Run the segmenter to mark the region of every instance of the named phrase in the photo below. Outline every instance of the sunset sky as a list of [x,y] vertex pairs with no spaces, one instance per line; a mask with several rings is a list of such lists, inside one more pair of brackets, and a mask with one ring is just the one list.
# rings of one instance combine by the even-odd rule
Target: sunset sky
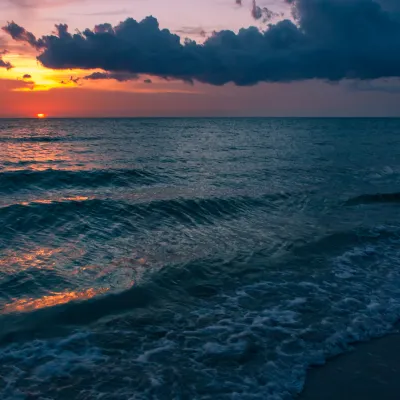
[[[340,3],[344,0],[299,0],[300,20],[294,19],[291,7],[286,0],[259,0],[254,4],[249,0],[112,0],[0,0],[0,22],[3,29],[0,35],[0,117],[34,117],[40,112],[52,117],[141,116],[400,116],[399,56],[391,55],[400,43],[400,21],[395,0],[377,0],[378,8],[370,7],[372,0],[348,0],[362,10],[370,10],[363,15],[364,21],[373,34],[363,31],[365,49],[372,48],[371,55],[361,51],[353,57],[352,45],[357,49],[355,32],[346,30],[346,19],[351,13],[338,8],[346,18],[342,18],[350,44],[343,50],[337,51],[337,46],[332,45],[332,37],[336,40],[335,21],[329,21],[334,31],[322,44],[323,51],[311,53],[309,43],[306,54],[299,51],[297,35],[290,45],[283,43],[295,28],[319,37],[321,32],[313,32],[318,16],[308,5],[317,2]],[[224,36],[213,33],[228,29],[236,35],[240,29],[255,26],[262,34],[269,29],[277,32],[276,37],[268,36],[268,47],[275,57],[255,62],[255,55],[265,53],[265,43],[251,53],[251,64],[246,58],[233,53],[228,34]],[[156,18],[161,29],[167,28],[171,34],[151,36],[158,30],[151,19],[143,30],[150,32],[139,46],[141,58],[133,53],[130,39],[126,39],[133,28],[121,22],[131,18],[139,22],[150,15]],[[111,35],[115,41],[93,45],[108,34],[95,27],[107,23],[114,27]],[[174,33],[183,45],[185,37],[197,42],[177,50],[176,43],[171,45],[174,53],[167,48]],[[55,24],[68,24],[68,33],[75,34],[74,43],[68,38],[63,41],[63,31],[55,28]],[[75,37],[89,28],[96,37],[84,42]],[[99,54],[111,42],[121,47],[115,49],[115,63],[108,48],[103,57]],[[83,43],[84,50],[89,40],[94,40],[86,58],[83,49],[76,50],[76,43]],[[56,43],[42,39],[56,34],[61,39]],[[118,27],[126,28],[127,33],[116,38]],[[284,30],[284,20],[289,20],[294,25]],[[317,67],[321,53],[323,58],[321,72]],[[377,39],[385,43],[383,52],[375,50],[382,48]],[[343,57],[327,72],[327,66],[335,64],[339,57]],[[279,52],[274,48],[279,36]],[[386,35],[394,40],[387,45]],[[152,51],[142,57],[145,48]],[[27,33],[32,33],[36,41],[31,40]],[[192,65],[196,59],[202,67]],[[235,66],[242,59],[244,65]],[[215,61],[216,55],[224,60]],[[255,70],[259,67],[269,71]],[[251,43],[258,43],[256,37]],[[13,20],[16,25],[8,25]]]

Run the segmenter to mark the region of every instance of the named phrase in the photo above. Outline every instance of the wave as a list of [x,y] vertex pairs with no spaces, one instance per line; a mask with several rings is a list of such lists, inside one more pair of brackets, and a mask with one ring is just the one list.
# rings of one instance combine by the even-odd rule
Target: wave
[[391,193],[384,193],[368,194],[364,194],[347,200],[345,204],[349,206],[360,205],[374,204],[385,203],[400,203],[400,192],[395,192]]
[[100,137],[92,137],[86,136],[88,137],[82,136],[84,137],[70,136],[35,136],[19,137],[5,136],[0,138],[0,143],[36,143],[67,142],[82,142],[100,140]]
[[41,171],[29,170],[7,171],[0,173],[0,192],[9,193],[31,189],[37,189],[46,190],[56,188],[91,188],[103,186],[129,186],[141,184],[150,184],[163,181],[163,177],[154,173],[138,169],[124,170],[99,170],[77,171],[48,169]]
[[[59,376],[65,377],[67,383],[81,390],[96,390],[102,381],[102,395],[113,399],[129,397],[134,389],[139,399],[164,398],[167,392],[179,397],[183,389],[194,398],[206,394],[214,398],[231,398],[233,393],[240,393],[242,397],[285,399],[294,398],[302,389],[307,369],[349,349],[349,344],[389,332],[400,315],[400,273],[392,266],[398,263],[398,243],[391,240],[400,233],[398,229],[360,229],[334,232],[305,244],[287,257],[274,260],[265,251],[245,260],[240,254],[230,260],[212,259],[198,259],[185,264],[167,266],[154,272],[138,285],[119,293],[104,293],[91,290],[67,294],[67,298],[43,298],[44,303],[71,301],[66,303],[21,314],[0,315],[0,358],[6,371],[15,366],[17,373],[2,397],[13,399],[20,389],[40,388],[42,394],[50,398],[67,392],[59,386]],[[115,376],[139,376],[127,386],[128,379],[115,380]],[[143,376],[157,377],[156,384],[143,383]],[[341,273],[344,268],[349,272],[353,271],[354,279]],[[190,393],[186,382],[195,383]],[[171,364],[179,366],[171,375]]]
[[237,271],[242,265],[241,257],[224,262],[221,270],[221,259],[203,259],[195,260],[185,265],[169,265],[149,276],[149,278],[140,284],[122,292],[111,292],[81,301],[71,301],[67,303],[19,314],[15,313],[0,315],[0,344],[2,345],[19,340],[24,340],[32,334],[46,334],[50,329],[55,335],[58,327],[89,325],[94,322],[109,316],[116,316],[135,310],[162,310],[172,309],[177,306],[187,308],[193,305],[199,299],[205,300],[213,296],[237,283],[236,276]]
[[344,248],[348,246],[353,246],[363,244],[373,244],[385,240],[400,239],[400,229],[394,226],[392,227],[362,228],[346,231],[334,232],[321,238],[316,241],[297,246],[293,246],[292,249],[294,255],[304,257],[314,255],[319,256],[336,252],[340,252]]
[[11,205],[0,208],[0,222],[2,226],[1,236],[11,238],[14,233],[29,233],[48,228],[56,228],[68,223],[68,229],[65,229],[63,234],[70,235],[74,233],[70,230],[83,230],[82,223],[86,228],[101,229],[113,236],[113,228],[118,230],[123,229],[128,232],[136,231],[142,227],[148,230],[168,221],[194,226],[212,224],[223,219],[227,220],[243,212],[253,212],[257,209],[263,208],[269,210],[281,201],[289,198],[289,194],[273,194],[259,197],[213,198],[155,200],[148,202],[131,203],[110,199],[82,198],[67,198],[62,201],[41,200],[37,202],[23,203]]
[[[136,310],[147,310],[151,315],[156,310],[169,310],[179,307],[188,308],[195,307],[198,301],[208,301],[221,295],[225,298],[238,295],[245,286],[266,287],[265,297],[269,301],[275,298],[274,291],[288,296],[295,285],[301,287],[305,296],[312,289],[319,292],[315,279],[317,275],[325,276],[319,283],[327,283],[328,288],[336,287],[342,291],[348,282],[339,269],[343,267],[343,263],[357,264],[361,271],[368,276],[369,262],[373,271],[373,279],[384,279],[373,264],[378,254],[373,248],[381,248],[382,254],[386,254],[385,249],[388,244],[389,254],[397,249],[400,238],[400,231],[395,229],[382,228],[378,230],[354,230],[333,233],[298,247],[277,259],[271,258],[269,252],[259,250],[249,258],[245,255],[239,254],[230,259],[210,258],[196,259],[184,264],[170,264],[149,275],[140,284],[122,292],[111,292],[82,301],[72,301],[68,303],[21,314],[9,314],[0,317],[0,342],[11,342],[32,333],[48,329],[50,324],[55,326],[87,325],[106,317],[119,315]],[[336,260],[338,270],[333,275],[343,283],[342,288],[325,280],[332,279],[332,271],[326,268],[327,260]],[[282,280],[282,270],[288,277],[291,273],[298,277],[294,282]],[[278,291],[282,284],[292,288],[286,294]],[[337,300],[341,302],[339,293],[332,293],[333,297],[338,296]],[[277,280],[270,281],[275,273]],[[258,294],[258,289],[254,289],[254,294]],[[361,283],[357,281],[356,287]],[[381,268],[386,268],[384,263]]]
[[[48,397],[68,397],[71,388],[113,399],[128,398],[133,390],[139,399],[164,399],[167,392],[176,397],[188,394],[187,398],[233,398],[258,398],[289,399],[296,398],[303,386],[307,370],[312,366],[324,363],[328,358],[349,350],[349,344],[385,334],[390,331],[399,314],[398,278],[391,286],[378,287],[375,280],[388,282],[387,277],[379,274],[374,277],[372,294],[367,282],[358,280],[352,284],[337,285],[308,276],[306,281],[257,281],[249,284],[238,282],[239,290],[194,303],[187,296],[170,302],[171,292],[180,293],[180,281],[173,288],[170,282],[167,289],[146,284],[123,293],[96,298],[80,303],[74,303],[25,315],[9,316],[0,319],[1,344],[0,355],[4,371],[15,371],[1,397],[14,400],[17,394],[40,389],[42,394]],[[60,388],[60,376],[66,384]],[[301,292],[293,292],[294,284]],[[171,374],[171,365],[177,366]],[[194,270],[192,264],[185,269]],[[99,318],[104,318],[96,323],[92,323]]]

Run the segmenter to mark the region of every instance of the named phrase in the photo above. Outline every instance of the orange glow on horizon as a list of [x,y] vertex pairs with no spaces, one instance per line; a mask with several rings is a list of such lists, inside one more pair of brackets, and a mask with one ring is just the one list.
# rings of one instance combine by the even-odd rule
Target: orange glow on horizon
[[[26,117],[38,119],[64,117],[91,117],[146,116],[163,114],[176,113],[175,101],[165,100],[171,96],[175,96],[200,95],[204,95],[204,88],[190,87],[180,81],[167,81],[161,78],[144,75],[140,79],[127,82],[120,82],[108,79],[102,80],[89,80],[84,78],[95,72],[104,72],[100,69],[86,70],[75,69],[71,70],[55,70],[47,68],[38,63],[35,52],[23,48],[8,53],[3,58],[14,65],[13,69],[0,68],[0,117]],[[182,103],[191,109],[192,102],[185,99]],[[154,100],[158,105],[158,110],[154,111]],[[152,84],[147,83],[145,78],[151,78]],[[164,106],[168,109],[165,113]]]

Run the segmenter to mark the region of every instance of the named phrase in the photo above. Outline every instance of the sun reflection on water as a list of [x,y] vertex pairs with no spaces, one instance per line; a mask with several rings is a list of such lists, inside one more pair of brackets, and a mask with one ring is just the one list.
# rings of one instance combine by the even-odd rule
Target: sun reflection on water
[[8,274],[30,268],[40,269],[44,267],[50,268],[52,265],[51,258],[62,251],[62,249],[55,249],[49,248],[42,247],[31,250],[26,250],[23,252],[12,252],[3,254],[0,258],[0,267],[3,273],[7,273]]
[[73,160],[71,156],[68,152],[68,146],[56,144],[30,142],[28,143],[4,143],[0,152],[3,162],[7,163],[7,170],[25,170],[28,168],[32,170],[42,171],[50,168],[57,169],[69,163],[73,164]]
[[94,297],[105,293],[109,291],[109,288],[98,288],[100,289],[91,288],[83,291],[68,291],[60,293],[53,293],[37,299],[32,298],[15,300],[7,304],[3,307],[3,313],[27,312],[39,309],[51,307],[68,303],[74,301],[81,301],[90,299]]
[[71,196],[69,197],[56,197],[48,199],[35,199],[31,201],[24,201],[18,204],[25,206],[28,206],[36,204],[49,204],[63,202],[81,202],[90,200],[95,198],[92,196]]
[[41,171],[49,169],[77,171],[75,170],[82,170],[82,166],[85,165],[85,169],[90,169],[95,168],[92,158],[97,156],[89,151],[89,153],[86,145],[75,140],[70,141],[70,133],[57,125],[57,122],[50,122],[45,117],[37,117],[42,119],[41,124],[33,123],[24,127],[2,130],[0,138],[0,169],[3,165],[3,170],[7,171],[30,170]]

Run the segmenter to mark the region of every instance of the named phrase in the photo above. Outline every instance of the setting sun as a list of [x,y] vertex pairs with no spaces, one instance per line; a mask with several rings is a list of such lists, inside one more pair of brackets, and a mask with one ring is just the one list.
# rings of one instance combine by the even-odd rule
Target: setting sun
[[44,118],[46,117],[46,115],[42,113],[38,113],[37,116],[37,118],[41,118],[39,119]]

